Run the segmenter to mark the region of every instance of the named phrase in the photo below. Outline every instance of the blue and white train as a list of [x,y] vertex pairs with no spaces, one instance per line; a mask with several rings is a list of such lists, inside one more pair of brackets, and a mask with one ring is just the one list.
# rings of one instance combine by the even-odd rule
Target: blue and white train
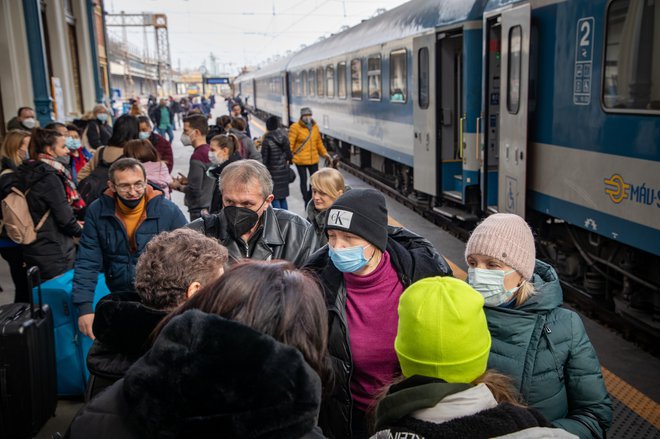
[[[368,172],[437,213],[456,220],[473,221],[492,212],[513,212],[527,218],[539,231],[540,252],[555,262],[564,278],[581,285],[586,294],[658,337],[660,333],[660,154],[660,0],[415,0],[310,46],[263,69],[237,78],[236,85],[258,115],[278,115],[285,125],[297,120],[301,106],[311,107],[323,133],[344,160]],[[639,313],[641,307],[653,313]]]

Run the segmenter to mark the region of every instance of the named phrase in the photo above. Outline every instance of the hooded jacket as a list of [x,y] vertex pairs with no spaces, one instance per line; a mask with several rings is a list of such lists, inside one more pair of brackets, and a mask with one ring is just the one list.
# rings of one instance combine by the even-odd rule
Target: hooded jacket
[[231,259],[238,260],[245,258],[260,260],[284,259],[292,263],[297,267],[302,266],[316,247],[316,236],[311,225],[305,220],[296,214],[286,210],[269,207],[263,213],[260,226],[248,243],[234,238],[227,232],[227,228],[224,210],[217,214],[207,215],[190,223],[186,226],[216,239],[227,248]]
[[247,132],[240,131],[235,128],[230,128],[229,131],[232,134],[236,135],[245,151],[246,157],[242,158],[253,159],[262,162],[262,155],[257,149],[253,141],[247,133]]
[[[308,141],[304,143],[310,133],[310,130],[301,119],[290,127],[289,132],[289,141],[291,146],[291,150],[293,154],[293,163],[297,165],[313,165],[319,163],[319,155],[324,157],[328,155],[326,148],[324,147],[320,132],[316,121],[312,120],[311,135]],[[299,148],[300,150],[296,152]]]
[[270,172],[273,182],[273,194],[276,199],[281,199],[289,196],[289,163],[292,158],[289,141],[285,133],[280,128],[266,133],[263,138],[261,149],[261,153],[264,164]]
[[539,410],[554,426],[562,428],[583,438],[602,437],[611,424],[612,404],[604,383],[597,355],[587,335],[582,322],[577,314],[560,306],[563,301],[562,290],[556,272],[551,266],[537,260],[533,279],[535,294],[519,307],[512,309],[486,306],[485,311],[492,338],[492,346],[487,366],[512,377],[527,404]]
[[125,377],[102,393],[80,412],[72,422],[66,437],[74,439],[92,437],[96,439],[137,438],[203,438],[218,437],[254,439],[261,438],[308,438],[319,437],[315,426],[321,397],[321,380],[298,351],[244,325],[196,310],[190,310],[175,318],[164,328],[151,349],[128,370]]
[[178,206],[163,197],[161,192],[147,186],[145,192],[146,202],[145,213],[135,232],[136,251],[131,252],[126,229],[116,212],[116,201],[113,192],[108,190],[88,207],[85,219],[85,224],[75,265],[72,299],[78,307],[81,315],[91,313],[93,297],[99,272],[104,272],[109,290],[113,292],[132,291],[137,260],[151,238],[164,231],[171,231],[186,225],[186,220]]
[[[347,293],[342,274],[334,265],[328,255],[328,246],[326,245],[313,254],[305,267],[317,275],[323,288],[329,315],[329,326],[328,347],[334,370],[335,386],[332,392],[324,401],[320,418],[320,424],[325,434],[332,438],[351,438],[351,422],[352,400],[350,384],[353,367],[346,315]],[[429,241],[403,228],[388,226],[388,237],[386,250],[404,288],[416,281],[427,277],[452,275],[452,270],[442,256],[437,252]]]
[[73,237],[81,236],[82,228],[77,222],[74,212],[67,201],[64,183],[58,174],[56,169],[41,161],[30,160],[24,162],[17,170],[17,187],[25,193],[29,189],[26,198],[35,227],[49,209],[49,216],[37,234],[37,239],[33,243],[23,246],[23,256],[28,266],[35,265],[39,267],[42,280],[50,279],[65,272],[73,267],[76,253]]
[[155,309],[141,303],[138,293],[130,292],[124,293],[113,293],[102,298],[96,306],[93,330],[96,338],[87,355],[87,364],[90,374],[90,380],[88,384],[88,395],[92,397],[124,376],[129,367],[146,352],[151,345],[150,337],[157,324],[168,314],[166,310]]

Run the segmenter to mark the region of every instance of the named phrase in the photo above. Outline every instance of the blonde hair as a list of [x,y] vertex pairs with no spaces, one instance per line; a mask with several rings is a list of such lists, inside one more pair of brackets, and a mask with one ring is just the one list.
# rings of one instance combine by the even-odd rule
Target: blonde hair
[[518,289],[514,295],[515,301],[515,306],[520,306],[526,302],[529,298],[535,294],[534,286],[532,282],[528,280],[523,277],[522,281]]
[[473,381],[472,384],[485,384],[491,392],[498,403],[504,403],[504,402],[521,407],[526,407],[520,394],[515,387],[511,378],[508,376],[492,369],[488,369],[480,376]]
[[342,174],[334,168],[324,168],[311,175],[310,184],[312,188],[322,192],[329,196],[335,201],[345,190],[345,183]]
[[26,137],[30,137],[31,134],[27,131],[15,129],[8,132],[0,148],[0,157],[6,157],[18,167],[22,162],[24,158],[20,156],[19,151],[23,141]]

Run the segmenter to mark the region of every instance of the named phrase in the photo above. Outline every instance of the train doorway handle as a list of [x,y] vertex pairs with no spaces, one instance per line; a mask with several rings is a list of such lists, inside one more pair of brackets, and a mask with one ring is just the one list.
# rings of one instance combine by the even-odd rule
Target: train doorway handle
[[464,144],[464,123],[466,118],[465,114],[460,118],[459,123],[459,158],[463,160]]
[[481,147],[480,140],[481,142],[481,126],[482,116],[480,116],[476,118],[476,129],[475,156],[477,161],[480,161],[480,154],[479,154]]

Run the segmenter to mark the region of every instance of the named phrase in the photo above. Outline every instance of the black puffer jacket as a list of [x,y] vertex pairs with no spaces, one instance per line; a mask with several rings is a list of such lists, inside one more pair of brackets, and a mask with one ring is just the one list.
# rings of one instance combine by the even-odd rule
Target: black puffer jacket
[[195,310],[190,310],[172,320],[163,330],[150,350],[131,367],[123,378],[98,396],[75,417],[65,437],[102,439],[165,438],[209,438],[214,437],[237,438],[318,438],[317,418],[321,396],[321,382],[317,374],[306,362],[298,350],[241,324]]
[[233,238],[227,231],[226,221],[223,210],[217,214],[208,215],[189,223],[186,227],[196,230],[208,236],[215,238],[228,249],[230,258],[236,261],[245,258],[260,260],[284,259],[299,267],[303,265],[316,247],[316,235],[311,224],[301,217],[290,211],[268,207],[263,214],[260,227],[255,233],[248,243]]
[[[323,288],[329,315],[329,352],[331,356],[335,375],[335,386],[332,394],[325,398],[321,412],[320,423],[325,435],[334,438],[351,438],[351,421],[352,401],[350,382],[353,368],[346,316],[346,306],[347,294],[342,274],[334,265],[328,255],[328,247],[324,246],[311,256],[305,267],[316,273]],[[427,277],[452,275],[452,271],[443,256],[439,254],[428,240],[405,229],[388,226],[388,238],[386,250],[404,288],[416,281]]]
[[73,267],[75,258],[75,247],[73,237],[79,237],[82,232],[82,228],[77,222],[73,211],[67,201],[64,184],[54,168],[42,161],[30,160],[23,163],[18,170],[18,187],[25,192],[28,188],[27,200],[35,227],[49,209],[51,213],[37,234],[37,240],[31,244],[23,246],[23,255],[28,266],[35,265],[39,267],[42,280],[50,279],[65,272]]
[[273,194],[275,199],[281,199],[289,196],[289,163],[293,158],[288,138],[281,128],[276,130],[267,132],[264,137],[262,143],[261,152],[264,165],[267,167],[273,180]]
[[150,335],[161,320],[167,315],[167,311],[155,309],[142,304],[138,295],[132,292],[125,293],[114,293],[102,298],[96,306],[93,330],[96,338],[87,356],[87,365],[91,375],[88,387],[88,396],[93,397],[102,390],[123,377],[130,366],[150,348]]

